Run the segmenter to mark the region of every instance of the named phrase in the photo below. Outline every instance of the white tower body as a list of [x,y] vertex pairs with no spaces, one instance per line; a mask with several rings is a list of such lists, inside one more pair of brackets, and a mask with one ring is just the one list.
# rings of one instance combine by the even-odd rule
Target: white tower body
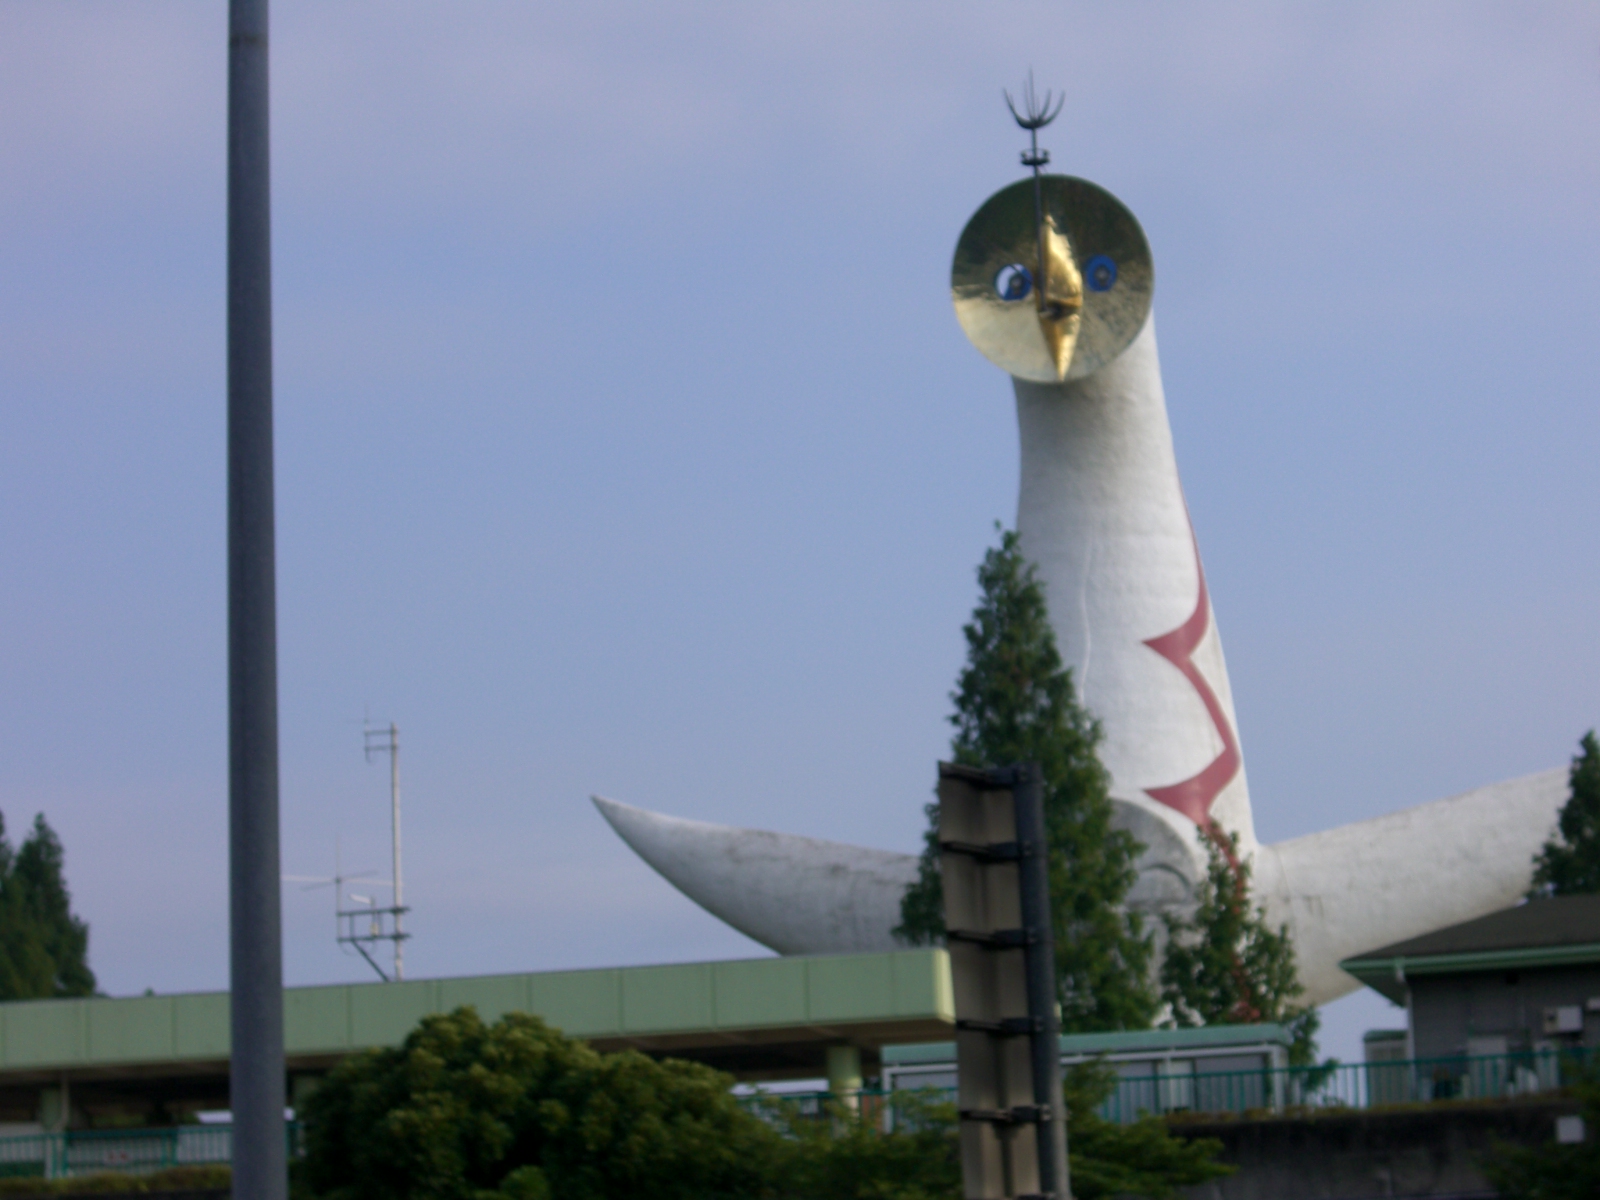
[[1073,674],[1080,700],[1102,723],[1101,756],[1123,821],[1147,847],[1139,898],[1148,905],[1182,904],[1205,865],[1196,824],[1211,821],[1238,835],[1245,855],[1255,850],[1255,834],[1231,691],[1196,541],[1182,492],[1165,403],[1152,320],[1119,358],[1084,380],[1052,385],[1014,379],[1020,435],[1021,463],[1017,525],[1023,554],[1037,566],[1061,655]]
[[1152,320],[1121,356],[1084,380],[1055,385],[1015,380],[1021,451],[1018,526],[1023,554],[1038,567],[1062,659],[1072,670],[1082,703],[1102,722],[1101,753],[1121,823],[1146,846],[1131,904],[1148,911],[1183,909],[1206,865],[1198,825],[1209,820],[1239,837],[1241,857],[1253,862],[1256,895],[1273,923],[1289,924],[1309,1000],[1322,1003],[1359,986],[1336,966],[1341,959],[1513,904],[1528,886],[1532,857],[1549,834],[1566,790],[1563,770],[1546,771],[1382,817],[1264,847],[1257,844],[1232,694],[1196,539],[1183,497],[1160,375]]
[[[1102,725],[1101,759],[1108,769],[1119,822],[1146,847],[1129,905],[1150,912],[1183,910],[1207,864],[1200,829],[1211,822],[1238,836],[1241,856],[1253,863],[1257,897],[1271,921],[1292,931],[1307,1003],[1322,1004],[1360,986],[1337,966],[1342,959],[1514,904],[1530,882],[1532,857],[1553,829],[1565,792],[1565,772],[1549,771],[1273,846],[1257,843],[1232,694],[1196,539],[1182,494],[1151,320],[1124,350],[1090,375],[1060,385],[1014,379],[1022,460],[1017,522],[1023,554],[1037,566],[1063,661],[1071,668],[1081,700]],[[725,921],[781,953],[837,953],[887,946],[905,884],[915,877],[916,858],[810,839],[685,821],[597,800],[618,834],[686,895]]]

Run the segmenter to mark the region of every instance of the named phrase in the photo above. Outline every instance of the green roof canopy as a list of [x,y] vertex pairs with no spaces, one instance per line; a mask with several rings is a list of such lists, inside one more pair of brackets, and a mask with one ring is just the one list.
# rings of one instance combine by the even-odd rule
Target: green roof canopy
[[[532,1013],[602,1049],[632,1048],[699,1059],[751,1077],[820,1075],[826,1045],[852,1042],[870,1053],[887,1041],[915,1041],[950,1035],[955,1027],[948,958],[943,948],[876,954],[751,959],[719,962],[292,988],[285,992],[286,1049],[291,1071],[319,1070],[360,1049],[398,1045],[423,1017],[471,1004],[489,1021],[512,1011]],[[218,993],[0,1003],[0,1088],[57,1081],[64,1072],[79,1080],[225,1073],[229,1047],[229,996]]]
[[1600,962],[1600,895],[1582,895],[1538,899],[1341,961],[1341,968],[1398,1004],[1405,1004],[1407,977],[1582,965]]

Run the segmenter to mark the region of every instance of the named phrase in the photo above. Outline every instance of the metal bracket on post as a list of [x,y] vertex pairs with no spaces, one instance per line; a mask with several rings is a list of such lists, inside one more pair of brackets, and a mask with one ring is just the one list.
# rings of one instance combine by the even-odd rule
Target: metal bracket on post
[[1014,767],[1013,803],[1019,843],[1029,848],[1020,861],[1020,900],[1024,925],[1031,935],[1024,950],[1029,1017],[1033,1025],[1029,1040],[1035,1102],[1041,1114],[1038,1141],[1040,1188],[1044,1196],[1070,1197],[1064,1096],[1062,1083],[1052,914],[1050,902],[1048,848],[1044,816],[1041,770],[1036,763]]
[[939,764],[941,873],[957,1023],[958,1096],[964,1193],[968,1200],[1069,1200],[1047,850],[1039,767],[1030,765],[985,770]]

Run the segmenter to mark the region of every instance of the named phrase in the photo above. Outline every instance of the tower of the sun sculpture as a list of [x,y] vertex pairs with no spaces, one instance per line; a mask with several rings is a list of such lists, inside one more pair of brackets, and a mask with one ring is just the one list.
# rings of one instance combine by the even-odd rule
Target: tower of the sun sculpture
[[[1038,566],[1058,644],[1085,705],[1100,720],[1118,820],[1146,846],[1130,905],[1153,913],[1186,908],[1205,867],[1196,824],[1213,822],[1238,835],[1270,920],[1290,925],[1309,1002],[1323,1003],[1360,986],[1337,966],[1340,959],[1510,905],[1528,885],[1531,859],[1551,829],[1565,792],[1565,771],[1553,770],[1275,845],[1257,843],[1231,691],[1198,547],[1182,493],[1162,385],[1151,308],[1154,270],[1144,235],[1131,213],[1107,192],[1081,179],[1039,174],[1046,154],[1024,155],[1035,176],[1001,190],[979,208],[957,242],[951,293],[960,323],[978,349],[1012,376],[1020,433],[1021,463],[1017,526],[1025,556]],[[901,895],[916,873],[915,857],[806,838],[681,820],[595,797],[602,814],[629,845],[682,892],[733,927],[784,955],[893,949]]]

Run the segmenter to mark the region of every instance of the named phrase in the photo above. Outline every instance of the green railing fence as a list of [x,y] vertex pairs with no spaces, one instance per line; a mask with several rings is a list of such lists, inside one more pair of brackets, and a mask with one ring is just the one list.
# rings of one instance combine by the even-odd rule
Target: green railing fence
[[[1223,1073],[1194,1070],[1195,1063],[1107,1064],[1122,1072],[1096,1112],[1109,1122],[1130,1123],[1147,1114],[1237,1115],[1297,1109],[1363,1109],[1449,1101],[1507,1099],[1557,1090],[1571,1083],[1593,1060],[1590,1051],[1575,1049],[1352,1064],[1331,1063],[1312,1068],[1268,1068]],[[892,1128],[903,1105],[896,1098],[915,1095],[927,1101],[957,1102],[955,1088],[901,1088],[898,1092],[864,1091],[847,1099],[865,1115],[881,1118],[885,1128]],[[796,1116],[822,1116],[833,1097],[825,1092],[765,1095],[752,1103],[785,1105]]]
[[[1598,1061],[1590,1050],[1566,1049],[1492,1055],[1224,1072],[1200,1072],[1194,1063],[1107,1064],[1121,1073],[1097,1112],[1106,1120],[1127,1124],[1147,1114],[1234,1115],[1308,1108],[1359,1109],[1449,1101],[1506,1099],[1558,1090]],[[0,1175],[57,1178],[107,1171],[145,1172],[186,1165],[227,1164],[231,1159],[231,1125],[199,1124],[164,1128],[73,1131],[0,1137]],[[837,1099],[824,1092],[758,1093],[741,1098],[751,1110],[770,1117],[821,1118],[829,1113],[829,1100],[840,1099],[886,1129],[927,1118],[929,1103],[956,1103],[955,1088],[903,1088],[891,1092],[867,1090]],[[285,1128],[292,1156],[300,1146],[299,1127],[290,1121]]]
[[1567,1085],[1589,1065],[1590,1053],[1581,1049],[1544,1050],[1473,1057],[1463,1056],[1350,1064],[1332,1063],[1310,1068],[1287,1068],[1209,1073],[1197,1070],[1163,1072],[1153,1063],[1142,1073],[1123,1073],[1098,1112],[1109,1121],[1128,1122],[1145,1113],[1239,1114],[1252,1111],[1303,1108],[1364,1109],[1455,1100],[1507,1099],[1556,1090]]
[[[150,1172],[174,1167],[225,1164],[231,1161],[232,1130],[229,1124],[198,1124],[164,1128],[99,1130],[40,1133],[0,1138],[0,1177],[61,1178],[109,1171]],[[285,1130],[292,1155],[299,1145],[298,1126],[288,1122]]]

